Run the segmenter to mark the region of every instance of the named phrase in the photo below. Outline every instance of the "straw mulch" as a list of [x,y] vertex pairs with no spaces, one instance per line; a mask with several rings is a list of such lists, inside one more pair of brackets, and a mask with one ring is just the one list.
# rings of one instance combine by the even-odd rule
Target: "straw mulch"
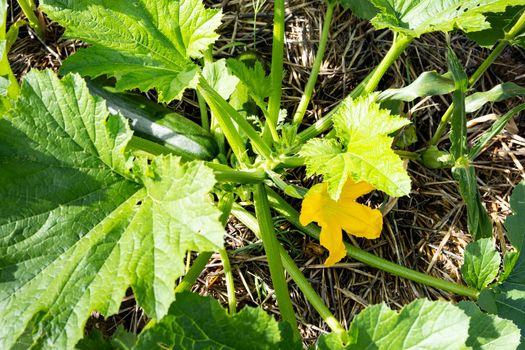
[[[407,166],[413,180],[411,195],[390,203],[392,209],[386,214],[382,238],[372,241],[351,239],[362,248],[389,260],[443,279],[461,283],[460,269],[464,248],[471,239],[466,229],[466,211],[449,170],[431,170],[411,161]],[[417,298],[441,299],[456,301],[462,299],[449,293],[399,278],[349,259],[343,260],[333,268],[323,268],[326,251],[315,241],[302,235],[279,217],[276,223],[282,242],[334,314],[346,327],[358,312],[368,305],[384,302],[395,310]],[[392,35],[385,31],[375,31],[368,23],[352,17],[350,13],[339,8],[336,12],[327,50],[313,100],[305,119],[305,125],[312,123],[340,101],[380,60],[390,46]],[[521,114],[497,137],[475,162],[481,194],[485,204],[495,223],[493,232],[504,250],[507,242],[500,241],[503,220],[510,212],[508,199],[514,185],[525,178],[525,117]],[[285,70],[283,106],[291,116],[300,98],[314,59],[322,25],[325,6],[322,0],[290,0],[287,4]],[[272,5],[271,1],[257,0],[225,0],[211,5],[225,10],[224,22],[216,49],[216,57],[234,57],[246,51],[255,51],[268,65],[271,59]],[[230,250],[239,306],[258,305],[279,317],[262,245],[251,232],[232,218],[227,228],[226,243]],[[9,56],[14,71],[20,78],[31,68],[58,68],[63,59],[81,47],[83,43],[60,38],[63,30],[55,24],[49,24],[47,42],[42,42],[23,29]],[[447,71],[445,37],[438,33],[419,38],[394,65],[382,81],[380,88],[399,87],[428,70]],[[418,142],[409,148],[413,151],[420,150],[432,136],[441,116],[450,102],[450,96],[425,99],[406,105],[407,115],[417,127]],[[509,80],[525,86],[525,54],[520,50],[508,48],[476,86],[476,90],[487,90],[499,83]],[[145,318],[130,294],[123,303],[120,313],[106,321],[100,315],[92,315],[87,328],[98,328],[110,335],[119,323],[137,333],[145,323]],[[329,329],[291,281],[289,286],[305,344],[312,344],[319,335]],[[193,289],[204,295],[212,295],[226,304],[227,300],[220,257],[215,255]],[[494,119],[519,102],[515,99],[485,107],[472,116],[469,126],[469,141],[475,140],[489,127]],[[472,43],[458,32],[452,35],[453,47],[470,73],[482,62],[489,52]],[[182,102],[176,103],[172,106],[190,116],[198,116],[193,94],[189,93]],[[302,180],[303,172],[291,172],[288,177],[309,186],[318,179]],[[21,17],[17,5],[10,6],[10,22]],[[385,198],[376,192],[365,200],[375,205]],[[445,139],[440,145],[445,149],[449,146]]]

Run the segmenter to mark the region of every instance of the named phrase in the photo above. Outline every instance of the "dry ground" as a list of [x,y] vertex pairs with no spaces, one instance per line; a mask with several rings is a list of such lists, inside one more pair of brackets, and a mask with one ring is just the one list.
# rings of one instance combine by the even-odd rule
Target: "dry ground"
[[[373,241],[351,240],[363,249],[400,264],[443,279],[461,283],[459,268],[462,263],[463,250],[470,238],[466,229],[466,211],[449,170],[430,170],[412,161],[408,167],[414,182],[410,197],[401,198],[386,216],[382,238]],[[322,264],[327,254],[315,241],[303,236],[280,218],[277,223],[282,241],[319,294],[344,325],[348,326],[354,315],[368,305],[383,302],[396,309],[417,298],[460,300],[457,296],[390,275],[350,259],[343,260],[333,268],[324,268]],[[369,24],[352,17],[349,12],[338,9],[335,15],[326,55],[313,100],[304,124],[314,122],[345,96],[374,66],[389,48],[392,34],[384,31],[374,31]],[[475,163],[481,193],[485,204],[495,223],[495,236],[499,237],[501,223],[509,212],[508,197],[514,185],[525,178],[525,115],[520,115],[490,145]],[[299,100],[313,62],[322,25],[325,6],[322,0],[289,0],[287,4],[284,97],[284,105],[290,116]],[[256,11],[256,0],[226,0],[219,3],[209,1],[209,5],[225,9],[225,17],[216,51],[218,57],[236,56],[248,50],[256,51],[265,61],[270,63],[272,19],[272,1],[259,0],[260,8]],[[226,241],[230,250],[237,290],[239,305],[259,305],[278,316],[262,244],[255,236],[235,220],[230,220]],[[62,28],[50,23],[46,42],[39,41],[24,28],[9,57],[16,75],[21,78],[30,68],[59,67],[62,60],[80,47],[81,43],[61,38]],[[443,73],[446,69],[446,52],[443,35],[438,33],[418,39],[395,64],[382,81],[380,88],[404,86],[404,82],[413,80],[424,71],[433,70]],[[405,110],[417,127],[418,142],[409,149],[416,151],[425,145],[450,102],[450,96],[440,98],[428,98],[406,106]],[[487,90],[499,83],[509,80],[525,86],[525,53],[509,47],[476,86],[476,90]],[[123,303],[120,313],[107,320],[93,314],[87,328],[99,328],[109,335],[120,322],[135,333],[143,327],[145,319],[131,295]],[[292,281],[290,287],[302,334],[310,345],[327,327],[305,299]],[[210,294],[226,304],[226,294],[220,258],[215,255],[193,289],[202,294]],[[490,126],[492,120],[520,101],[514,100],[485,107],[474,115],[469,128],[469,141],[474,140]],[[452,36],[453,47],[471,73],[489,53],[457,33]],[[173,107],[189,116],[198,115],[191,93]],[[17,4],[10,7],[10,21],[20,17]],[[373,203],[380,203],[384,197],[377,192],[366,199]],[[289,175],[289,179],[300,181],[303,174],[295,172]],[[301,181],[308,187],[315,179]],[[440,146],[448,147],[445,139]]]

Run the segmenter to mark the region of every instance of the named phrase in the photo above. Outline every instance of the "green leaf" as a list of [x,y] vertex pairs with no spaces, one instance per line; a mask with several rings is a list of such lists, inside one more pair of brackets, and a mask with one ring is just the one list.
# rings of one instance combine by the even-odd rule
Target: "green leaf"
[[343,186],[350,177],[354,182],[365,181],[389,195],[397,197],[407,195],[410,190],[410,179],[404,168],[402,160],[394,152],[391,148],[393,138],[388,135],[410,123],[407,119],[391,115],[389,111],[382,109],[375,101],[377,93],[354,100],[348,98],[344,100],[334,114],[333,120],[338,140],[328,140],[314,139],[305,144],[299,154],[305,158],[308,176],[315,174],[323,175],[328,183],[328,190],[331,197],[336,201],[339,197]]
[[453,304],[441,301],[430,301],[423,299],[419,299],[402,308],[399,313],[390,309],[384,303],[367,307],[355,317],[351,324],[348,334],[352,342],[345,346],[341,343],[339,335],[333,333],[321,336],[316,347],[321,350],[336,349],[355,350],[378,349],[462,349],[469,335],[469,319],[463,311]]
[[227,100],[232,94],[236,89],[239,79],[235,76],[230,73],[227,68],[225,59],[221,59],[214,62],[210,62],[206,63],[203,69],[202,74],[210,86],[216,90],[223,99]]
[[148,350],[157,348],[182,350],[199,349],[251,349],[255,350],[262,349],[302,349],[301,344],[294,344],[289,342],[289,336],[284,333],[275,319],[260,308],[245,307],[235,315],[228,315],[226,310],[213,298],[200,296],[192,293],[182,293],[177,295],[176,301],[172,304],[167,315],[161,320],[145,330],[139,337],[138,343],[135,349],[140,350]]
[[511,320],[519,327],[521,334],[521,349],[525,348],[525,256],[522,251],[525,251],[525,240],[523,240],[524,230],[524,226],[518,226],[523,224],[523,217],[525,217],[525,183],[521,182],[514,190],[511,197],[511,206],[514,214],[506,219],[505,224],[509,239],[519,252],[518,258],[514,257],[510,258],[509,266],[513,265],[513,269],[504,280],[504,282],[491,288],[484,289],[481,293],[478,303],[483,309],[491,313],[497,314],[499,317]]
[[505,221],[505,227],[507,231],[507,236],[512,245],[520,252],[525,251],[525,182],[520,182],[515,188],[510,199],[510,203],[513,214],[507,217]]
[[520,343],[520,333],[518,327],[511,321],[481,312],[474,302],[461,301],[458,305],[470,318],[469,329],[469,336],[465,344],[469,349],[478,350],[516,349]]
[[410,102],[420,97],[444,95],[449,93],[455,90],[455,85],[453,80],[447,75],[442,75],[434,71],[423,72],[414,82],[403,88],[395,89],[389,89],[382,92],[378,97],[378,101],[389,100],[401,100],[406,102]]
[[223,245],[223,228],[219,221],[220,211],[212,205],[208,195],[215,183],[212,171],[199,162],[181,163],[177,157],[161,156],[150,159],[132,158],[126,149],[132,134],[123,116],[110,116],[102,99],[90,95],[85,83],[78,75],[69,75],[60,81],[51,71],[33,72],[26,75],[21,95],[10,115],[0,121],[0,255],[0,347],[9,350],[23,334],[31,334],[36,348],[72,348],[82,336],[82,329],[91,312],[95,310],[106,316],[116,313],[127,288],[131,286],[139,304],[152,318],[160,318],[165,314],[174,298],[174,281],[184,273],[184,260],[187,251],[212,251]]
[[[503,12],[510,6],[525,5],[525,0],[361,0],[357,1],[343,0],[342,2],[351,8],[354,13],[362,18],[370,19],[376,29],[388,28],[396,32],[412,37],[418,37],[423,34],[438,31],[448,32],[456,29],[460,29],[465,32],[474,32],[490,28],[490,24],[485,18],[484,14],[489,12],[496,13]],[[374,13],[372,6],[376,8],[377,14],[371,18]]]
[[360,18],[370,20],[378,14],[378,10],[371,0],[339,0],[339,1],[343,7],[350,8],[352,12],[352,14]]
[[500,84],[488,91],[480,92],[475,93],[467,97],[465,102],[466,106],[466,113],[472,113],[478,110],[486,104],[486,103],[503,101],[510,98],[524,96],[525,94],[525,87],[523,87],[511,82]]
[[464,262],[461,268],[461,272],[464,280],[471,287],[480,290],[486,287],[495,279],[498,274],[501,259],[499,254],[496,249],[492,238],[484,238],[468,244],[464,253]]
[[250,93],[261,100],[263,100],[271,94],[271,81],[269,76],[267,76],[262,64],[257,59],[252,68],[248,67],[244,62],[239,60],[229,58],[227,62],[228,67],[234,75],[238,77],[243,84],[247,87]]
[[202,52],[219,37],[215,32],[221,22],[221,10],[206,9],[200,0],[136,0],[131,2],[122,0],[107,1],[101,0],[44,0],[43,5],[44,11],[53,19],[65,27],[67,36],[83,40],[93,46],[81,50],[66,60],[61,68],[62,73],[75,72],[92,77],[107,75],[117,78],[117,89],[124,90],[138,89],[145,91],[156,88],[160,102],[169,102],[175,99],[180,99],[185,88],[194,88],[197,83],[200,68],[192,62],[192,58],[202,58]]
[[99,330],[95,329],[90,332],[90,334],[82,339],[77,343],[75,348],[79,350],[91,350],[95,349],[100,350],[131,350],[136,343],[137,339],[136,335],[125,330],[123,326],[119,325],[113,335],[107,339]]
[[467,36],[472,40],[477,42],[480,46],[487,47],[491,47],[497,43],[497,41],[502,39],[505,37],[505,33],[509,32],[512,26],[517,20],[524,7],[522,6],[515,6],[513,7],[508,7],[505,12],[497,13],[490,13],[486,15],[487,20],[490,24],[490,28],[480,31],[468,33]]
[[[454,178],[459,184],[459,191],[467,209],[467,219],[468,229],[474,240],[485,238],[492,237],[492,222],[487,212],[482,203],[481,198],[477,184],[477,179],[474,168],[467,161],[462,158],[451,171]],[[464,160],[467,164],[461,164]]]

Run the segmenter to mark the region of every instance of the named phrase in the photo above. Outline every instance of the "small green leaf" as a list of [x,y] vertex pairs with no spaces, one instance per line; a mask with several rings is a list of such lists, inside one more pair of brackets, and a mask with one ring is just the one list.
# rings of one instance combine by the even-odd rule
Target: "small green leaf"
[[455,90],[455,85],[453,80],[447,75],[442,75],[434,71],[423,72],[414,82],[403,88],[395,89],[389,89],[382,92],[378,97],[378,101],[389,100],[401,100],[406,102],[410,102],[420,97],[444,95],[449,93]]
[[234,75],[238,77],[243,84],[248,88],[250,94],[254,95],[261,100],[263,100],[271,94],[271,81],[269,76],[267,76],[262,64],[257,59],[252,68],[248,67],[244,62],[239,60],[231,58],[227,60],[227,65]]
[[458,181],[460,194],[465,203],[467,210],[467,219],[468,229],[474,240],[485,238],[492,237],[492,222],[485,208],[482,203],[481,198],[477,184],[477,179],[474,168],[466,160],[466,164],[459,164],[456,161],[456,165],[452,170],[452,174],[455,180]]
[[517,326],[511,321],[481,312],[477,305],[473,302],[462,301],[457,305],[470,317],[469,330],[469,336],[465,344],[469,349],[478,350],[484,350],[515,349],[520,345],[520,332]]
[[464,254],[464,262],[461,268],[461,272],[464,280],[471,287],[480,290],[488,286],[496,277],[498,273],[501,260],[500,256],[496,249],[492,237],[478,240],[467,245]]
[[215,89],[223,99],[227,100],[232,94],[236,89],[239,79],[235,76],[230,73],[227,68],[225,59],[221,59],[214,62],[207,62],[204,67],[202,73],[203,76],[211,87]]
[[328,190],[331,197],[336,201],[339,197],[343,186],[350,177],[354,182],[365,181],[389,195],[397,197],[407,195],[410,190],[410,179],[399,156],[391,149],[393,138],[388,135],[410,123],[407,119],[391,115],[389,111],[381,108],[375,101],[377,95],[373,94],[353,100],[349,98],[344,100],[334,114],[333,120],[338,140],[314,139],[305,144],[300,152],[301,156],[305,157],[307,172],[310,176],[314,174],[323,175],[328,183]]
[[516,84],[511,82],[500,84],[488,91],[480,92],[475,93],[467,97],[465,102],[466,106],[466,113],[472,113],[478,110],[486,104],[486,103],[503,101],[510,98],[524,96],[525,94],[525,88]]
[[196,87],[200,68],[192,62],[192,58],[202,58],[202,52],[219,37],[215,31],[221,23],[221,10],[206,9],[200,0],[135,0],[131,2],[123,0],[106,1],[102,0],[46,0],[42,3],[45,13],[65,27],[67,36],[80,39],[92,45],[79,51],[65,61],[61,69],[62,73],[75,72],[92,77],[107,75],[117,78],[117,89],[124,90],[138,89],[145,91],[156,88],[160,102],[169,102],[175,99],[180,99],[185,89]]
[[419,299],[402,308],[399,313],[390,309],[384,304],[369,306],[357,315],[352,322],[348,334],[351,343],[344,346],[339,335],[334,333],[320,336],[316,349],[323,350],[342,349],[346,350],[387,349],[463,349],[469,335],[469,318],[462,310],[453,304],[441,301],[430,301],[423,299]]
[[[388,28],[396,32],[412,37],[418,37],[423,34],[438,31],[448,32],[456,29],[460,29],[465,32],[474,32],[490,28],[490,24],[483,15],[490,12],[495,13],[504,12],[508,6],[525,5],[525,0],[362,0],[356,1],[342,0],[343,5],[349,6],[356,15],[370,20],[376,29]],[[376,15],[372,18],[374,14],[372,7],[376,8]]]
[[127,289],[131,286],[138,303],[150,317],[159,318],[165,314],[174,298],[174,281],[184,273],[184,261],[187,251],[213,251],[223,245],[223,228],[219,220],[220,212],[212,203],[208,194],[215,184],[214,173],[201,162],[181,163],[179,158],[168,156],[135,159],[126,149],[132,133],[123,117],[110,115],[103,100],[90,95],[85,82],[77,75],[68,75],[60,81],[52,71],[32,72],[25,76],[20,97],[8,116],[0,120],[0,271],[0,348],[9,349],[25,337],[34,342],[34,348],[72,348],[83,335],[82,329],[91,312],[96,310],[107,317],[117,312]]
[[151,327],[147,328],[139,337],[136,350],[147,350],[159,348],[166,349],[182,349],[186,350],[197,349],[268,349],[302,349],[301,344],[290,342],[290,338],[274,318],[259,308],[246,307],[234,315],[228,315],[226,310],[214,299],[210,297],[204,297],[191,293],[180,293],[170,308],[167,315]]

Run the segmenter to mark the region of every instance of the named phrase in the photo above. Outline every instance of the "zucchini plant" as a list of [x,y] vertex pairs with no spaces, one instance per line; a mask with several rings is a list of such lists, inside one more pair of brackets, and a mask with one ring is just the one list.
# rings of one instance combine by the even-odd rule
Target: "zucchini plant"
[[[285,276],[285,270],[332,331],[321,336],[313,347],[320,349],[514,349],[525,346],[525,286],[523,246],[524,184],[516,186],[511,202],[514,213],[507,221],[508,237],[514,248],[501,259],[492,240],[492,225],[482,204],[471,163],[487,144],[524,105],[507,112],[471,149],[466,145],[466,114],[484,104],[521,95],[525,89],[508,83],[466,97],[473,85],[507,45],[522,45],[525,31],[525,0],[329,0],[316,60],[295,115],[288,119],[281,110],[285,0],[275,0],[271,70],[268,76],[259,61],[214,59],[213,50],[222,16],[221,10],[208,8],[199,0],[42,0],[41,11],[66,28],[65,35],[90,44],[64,61],[58,74],[48,70],[28,72],[18,86],[9,70],[4,76],[18,93],[1,95],[6,107],[0,123],[0,340],[1,348],[42,348],[301,349],[302,343]],[[383,215],[379,210],[355,202],[358,197],[377,189],[394,198],[409,195],[412,183],[403,163],[404,156],[433,165],[450,166],[468,208],[468,221],[473,240],[467,247],[461,271],[466,285],[439,279],[386,260],[346,242],[342,233],[373,239],[381,235]],[[278,240],[274,228],[272,208],[304,233],[319,240],[330,253],[324,265],[331,266],[346,256],[398,276],[465,297],[461,303],[417,299],[396,312],[384,304],[367,307],[345,329],[327,307]],[[392,46],[379,65],[339,105],[309,128],[302,125],[323,60],[335,6],[348,6],[355,15],[370,20],[375,28],[394,31]],[[412,41],[427,33],[460,29],[466,33],[486,32],[497,43],[493,52],[470,79],[450,48],[447,75],[427,72],[407,87],[375,92],[381,78]],[[224,227],[232,214],[262,239],[280,313],[280,322],[260,308],[237,309],[231,269],[224,243]],[[453,104],[423,155],[393,149],[393,135],[411,122],[383,106],[386,100],[404,100],[453,93]],[[107,317],[116,313],[127,289],[131,287],[138,304],[152,320],[136,338],[119,330],[113,339],[83,337],[86,320],[94,310]],[[228,291],[227,311],[217,301],[188,292],[214,251],[222,257]],[[165,106],[193,88],[197,92],[201,121],[200,126]],[[306,166],[306,176],[319,175],[323,181],[306,190],[287,181],[287,169]],[[437,149],[438,141],[450,120],[450,155]],[[158,104],[128,92],[133,90],[155,91]],[[300,214],[289,203],[288,196],[303,199]],[[199,253],[186,272],[184,262],[188,252]],[[0,9],[4,19],[7,6],[4,0]],[[7,69],[5,53],[1,66]]]

